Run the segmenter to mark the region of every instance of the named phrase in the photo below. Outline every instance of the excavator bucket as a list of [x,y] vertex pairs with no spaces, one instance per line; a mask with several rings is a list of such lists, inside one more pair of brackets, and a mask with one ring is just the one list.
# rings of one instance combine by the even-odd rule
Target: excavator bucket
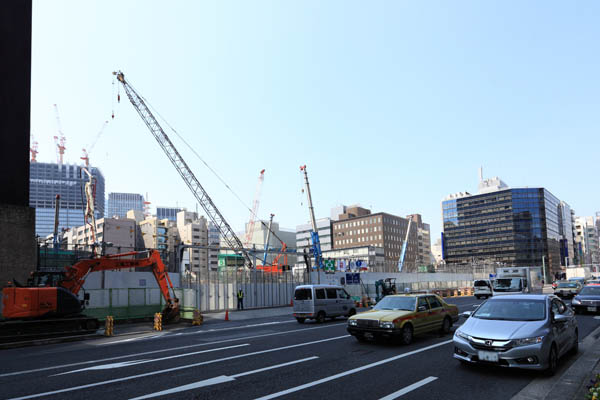
[[173,323],[178,323],[180,320],[180,313],[179,302],[176,298],[174,304],[169,304],[163,309],[162,314],[162,320],[164,324]]

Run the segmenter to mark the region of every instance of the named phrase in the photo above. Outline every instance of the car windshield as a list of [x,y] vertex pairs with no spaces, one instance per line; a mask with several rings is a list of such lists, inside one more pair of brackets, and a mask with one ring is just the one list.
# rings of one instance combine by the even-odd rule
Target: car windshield
[[474,286],[477,287],[487,287],[489,286],[489,282],[484,280],[478,280],[474,282]]
[[412,296],[400,297],[394,297],[386,296],[374,306],[373,309],[378,310],[400,310],[415,311],[416,297]]
[[475,318],[490,320],[528,321],[536,321],[545,319],[546,304],[545,300],[531,300],[509,299],[492,299],[482,304],[472,315]]
[[583,288],[579,294],[585,296],[600,296],[600,286],[587,286]]
[[494,281],[493,286],[494,290],[499,292],[504,291],[521,291],[522,289],[521,278],[499,278]]
[[558,288],[577,288],[577,283],[569,282],[563,282],[565,283],[560,283],[558,286]]
[[312,298],[312,290],[309,288],[299,288],[301,289],[296,289],[295,294],[295,300],[311,300]]

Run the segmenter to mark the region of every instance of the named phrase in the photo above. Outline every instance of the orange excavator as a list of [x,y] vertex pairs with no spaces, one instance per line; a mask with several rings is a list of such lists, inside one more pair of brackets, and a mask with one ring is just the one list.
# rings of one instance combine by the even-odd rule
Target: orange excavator
[[2,288],[2,313],[4,320],[0,320],[0,341],[12,336],[31,336],[47,334],[63,334],[69,332],[88,332],[98,330],[99,320],[81,314],[90,295],[85,293],[81,301],[78,295],[89,273],[98,271],[150,267],[166,302],[166,307],[162,310],[163,323],[178,322],[180,317],[179,301],[175,294],[173,285],[157,250],[117,254],[82,260],[58,273],[35,272],[25,287],[15,282],[15,286]]

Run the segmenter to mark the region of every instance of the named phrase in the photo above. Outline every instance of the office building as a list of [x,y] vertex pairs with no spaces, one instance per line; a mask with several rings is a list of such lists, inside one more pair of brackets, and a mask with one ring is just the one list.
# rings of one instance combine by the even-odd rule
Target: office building
[[578,264],[586,264],[599,263],[600,261],[598,232],[594,217],[589,216],[587,217],[575,217],[575,245],[578,255]]
[[546,274],[561,272],[561,239],[568,241],[568,232],[564,232],[566,226],[568,231],[568,222],[562,222],[564,236],[561,236],[559,214],[567,214],[566,202],[561,212],[561,202],[545,188],[518,188],[510,189],[496,177],[488,185],[480,183],[484,188],[483,192],[476,195],[463,192],[447,196],[442,202],[443,221],[442,250],[444,259],[447,264],[468,264],[483,262],[500,263],[512,266],[546,266]]
[[132,210],[137,211],[144,212],[144,198],[141,194],[131,193],[116,193],[110,192],[108,196],[106,211],[105,215],[110,218],[117,217],[125,218],[128,211]]
[[160,251],[162,260],[170,272],[180,272],[179,266],[176,260],[177,254],[177,248],[180,242],[176,222],[165,219],[160,219],[154,217],[148,217],[140,222],[139,225],[144,248],[152,249],[156,249]]
[[169,221],[176,222],[177,220],[177,214],[181,211],[185,211],[185,208],[171,207],[157,207],[156,211],[156,216],[159,220],[168,219]]
[[[402,255],[402,247],[407,238],[407,231],[410,219],[412,219],[411,228],[408,234],[408,240],[402,266],[402,272],[410,272],[417,271],[419,267],[430,265],[428,257],[431,251],[429,240],[429,227],[423,224],[420,214],[411,215],[405,218],[381,212],[373,214],[361,212],[359,216],[347,215],[341,215],[340,220],[332,223],[333,241],[333,248],[337,250],[362,246],[383,247],[384,265],[380,272],[396,272],[400,270],[399,262]],[[419,250],[419,234],[421,230],[421,250]],[[423,232],[427,232],[426,239],[423,239]]]
[[[55,202],[56,195],[60,195],[59,222],[58,227],[59,231],[84,225],[84,214],[87,202],[85,198],[84,186],[88,181],[88,177],[79,165],[34,162],[30,164],[30,194],[29,201],[30,207],[35,208],[36,222],[35,231],[37,236],[44,238],[52,234],[54,230]],[[96,219],[104,218],[105,194],[105,180],[99,169],[92,167],[91,172],[95,180],[95,198],[94,202]]]
[[559,211],[558,215],[559,219],[560,250],[560,254],[561,266],[566,267],[575,264],[575,258],[574,225],[574,212],[566,202],[561,201],[559,207]]
[[177,215],[177,228],[181,244],[203,247],[205,248],[189,248],[184,250],[182,255],[183,259],[183,266],[182,271],[189,277],[197,278],[199,274],[206,273],[209,267],[208,251],[206,247],[208,244],[208,229],[207,222],[204,216],[199,217],[196,212],[180,211]]
[[[208,245],[211,247],[220,247],[220,234],[218,228],[212,221],[208,223]],[[218,260],[219,250],[209,249],[208,253],[209,265],[210,270],[218,270]]]
[[[107,254],[114,254],[127,252],[136,250],[136,222],[134,219],[120,218],[101,218],[96,221],[96,242],[99,246],[96,250],[99,254],[103,251]],[[87,251],[92,251],[93,235],[90,225],[75,227],[64,233],[63,239],[66,243],[68,250]]]
[[368,246],[362,246],[350,247],[342,249],[336,249],[328,250],[323,252],[323,256],[326,260],[331,259],[335,261],[335,269],[338,271],[357,271],[382,272],[387,272],[385,268],[385,263],[384,250],[382,247]]

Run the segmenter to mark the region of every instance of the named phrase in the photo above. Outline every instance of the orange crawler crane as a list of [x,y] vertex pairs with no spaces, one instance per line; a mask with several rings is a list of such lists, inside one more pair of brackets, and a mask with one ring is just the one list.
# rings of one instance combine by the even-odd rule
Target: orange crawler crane
[[91,272],[132,268],[152,267],[152,271],[167,305],[162,312],[164,322],[178,322],[180,317],[179,301],[175,294],[173,285],[157,250],[138,252],[131,252],[82,260],[71,266],[67,266],[63,272],[57,273],[36,272],[26,287],[20,286],[3,288],[2,293],[3,308],[2,313],[4,320],[0,320],[0,342],[9,341],[16,336],[42,336],[50,334],[64,334],[70,332],[86,332],[98,330],[99,320],[81,315],[86,302],[89,298],[89,294],[85,294],[82,301],[78,297],[87,276]]

